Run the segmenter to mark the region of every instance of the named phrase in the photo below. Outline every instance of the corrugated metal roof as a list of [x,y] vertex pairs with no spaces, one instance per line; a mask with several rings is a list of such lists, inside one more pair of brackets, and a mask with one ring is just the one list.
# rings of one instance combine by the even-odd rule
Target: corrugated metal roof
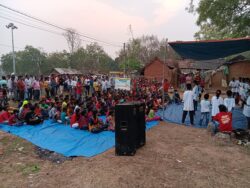
[[54,70],[60,74],[73,74],[71,75],[78,74],[83,74],[81,72],[75,69],[67,68],[56,68],[52,69]]
[[193,69],[208,70],[212,70],[216,69],[224,63],[224,61],[220,60],[201,61],[181,60],[183,61],[179,61],[178,64],[180,69]]

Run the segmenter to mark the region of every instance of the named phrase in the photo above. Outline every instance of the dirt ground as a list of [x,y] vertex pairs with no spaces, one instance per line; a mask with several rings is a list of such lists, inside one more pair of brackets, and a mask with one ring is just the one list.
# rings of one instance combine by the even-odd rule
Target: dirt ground
[[26,188],[31,187],[51,188],[60,187],[78,188],[79,187],[90,187],[97,188],[101,187],[118,188],[127,187],[131,188],[136,187],[188,187],[192,188],[197,187],[223,187],[232,188],[239,187],[246,188],[250,187],[250,148],[239,146],[231,142],[219,141],[212,137],[203,129],[199,129],[160,122],[160,125],[153,128],[147,132],[147,142],[145,146],[138,150],[135,156],[131,157],[119,157],[114,155],[114,148],[100,155],[90,158],[77,157],[59,164],[46,160],[42,160],[35,152],[34,146],[22,139],[10,135],[6,133],[0,132],[0,166],[0,188],[22,187]]

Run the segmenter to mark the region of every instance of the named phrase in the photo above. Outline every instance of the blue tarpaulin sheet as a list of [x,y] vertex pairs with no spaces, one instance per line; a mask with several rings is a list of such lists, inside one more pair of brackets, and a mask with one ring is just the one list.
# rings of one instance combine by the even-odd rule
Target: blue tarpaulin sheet
[[[174,104],[169,104],[164,111],[164,117],[163,119],[164,121],[178,124],[182,124],[182,120],[183,106],[181,103],[180,105]],[[233,129],[247,129],[247,120],[245,116],[243,114],[241,109],[237,109],[237,108],[233,110],[232,125],[233,123]],[[204,121],[201,127],[200,124],[200,119],[201,115],[199,106],[198,105],[198,110],[196,111],[194,121],[195,127],[200,128],[206,128],[205,122]],[[190,125],[189,113],[186,117],[185,125],[186,123],[186,125]],[[158,111],[157,115],[158,115],[162,117],[162,111]],[[210,115],[210,121],[211,119],[211,113]]]
[[181,57],[185,59],[204,60],[208,60],[222,58],[235,54],[241,53],[250,50],[250,38],[248,37],[249,38],[231,39],[223,40],[203,41],[199,41],[181,42],[183,41],[177,42],[170,42],[169,44]]
[[[79,130],[71,128],[68,126],[56,123],[54,123],[50,120],[46,120],[43,124],[37,125],[36,126],[24,125],[19,127],[11,126],[4,124],[0,124],[0,130],[7,132],[25,139],[38,146],[42,148],[62,154],[65,156],[78,156],[91,157],[102,153],[111,148],[115,146],[115,133],[110,131],[104,131],[100,133],[96,134],[91,133],[88,131]],[[159,123],[156,121],[146,123],[146,129],[152,128]]]

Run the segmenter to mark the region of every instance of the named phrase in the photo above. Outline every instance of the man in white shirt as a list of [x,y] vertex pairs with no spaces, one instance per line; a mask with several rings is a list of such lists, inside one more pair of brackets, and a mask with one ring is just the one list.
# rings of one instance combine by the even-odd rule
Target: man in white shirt
[[102,92],[106,92],[107,88],[106,81],[104,78],[101,83],[102,87]]
[[230,87],[233,94],[233,97],[235,97],[237,92],[237,81],[236,83],[235,78],[232,78],[232,79],[229,84],[229,88]]
[[216,96],[213,96],[211,101],[212,107],[212,111],[211,113],[212,117],[216,115],[218,112],[219,114],[219,105],[223,104],[224,102],[222,98],[221,96],[220,98],[221,92],[221,90],[217,90],[216,92]]
[[85,95],[88,96],[89,96],[90,90],[90,80],[87,76],[87,79],[86,77],[84,81],[85,89]]
[[193,93],[191,84],[187,84],[187,90],[184,92],[183,97],[184,104],[183,109],[182,123],[184,124],[186,117],[187,113],[189,113],[191,126],[195,125],[194,124],[194,103],[193,101],[194,95]]
[[227,108],[228,112],[232,112],[232,111],[235,106],[235,100],[232,96],[232,92],[233,91],[229,90],[227,92],[227,98],[224,99],[224,104]]
[[197,110],[197,108],[199,97],[199,89],[198,82],[196,81],[194,81],[195,86],[193,88],[193,96],[194,108],[194,112],[198,111]]
[[247,95],[248,93],[248,97],[245,104],[244,105],[243,113],[246,117],[248,122],[248,129],[250,132],[250,90],[248,90]]
[[25,99],[27,97],[28,100],[31,100],[32,98],[32,80],[31,79],[27,74],[24,81],[25,83]]

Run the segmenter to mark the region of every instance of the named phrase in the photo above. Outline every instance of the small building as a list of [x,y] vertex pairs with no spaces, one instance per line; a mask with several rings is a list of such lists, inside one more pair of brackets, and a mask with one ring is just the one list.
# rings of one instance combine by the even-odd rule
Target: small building
[[202,61],[184,60],[182,60],[178,61],[178,65],[182,73],[186,73],[185,74],[197,71],[204,71],[215,70],[219,67],[224,63],[224,61],[220,59],[216,60],[212,60]]
[[244,59],[237,60],[239,59],[231,59],[216,70],[212,72],[211,77],[210,75],[209,83],[210,87],[214,88],[215,89],[222,89],[227,87],[228,85],[228,84],[232,78],[239,79],[239,77],[248,78],[250,77],[250,60],[246,59],[242,60]]
[[159,81],[162,81],[163,77],[163,69],[164,71],[164,78],[171,82],[172,80],[173,71],[173,67],[172,66],[168,66],[168,62],[164,63],[163,61],[156,57],[156,58],[149,63],[143,68],[142,73],[143,76],[148,79],[155,79]]
[[75,69],[67,68],[54,68],[51,73],[51,74],[58,75],[80,75],[83,74],[79,71]]

